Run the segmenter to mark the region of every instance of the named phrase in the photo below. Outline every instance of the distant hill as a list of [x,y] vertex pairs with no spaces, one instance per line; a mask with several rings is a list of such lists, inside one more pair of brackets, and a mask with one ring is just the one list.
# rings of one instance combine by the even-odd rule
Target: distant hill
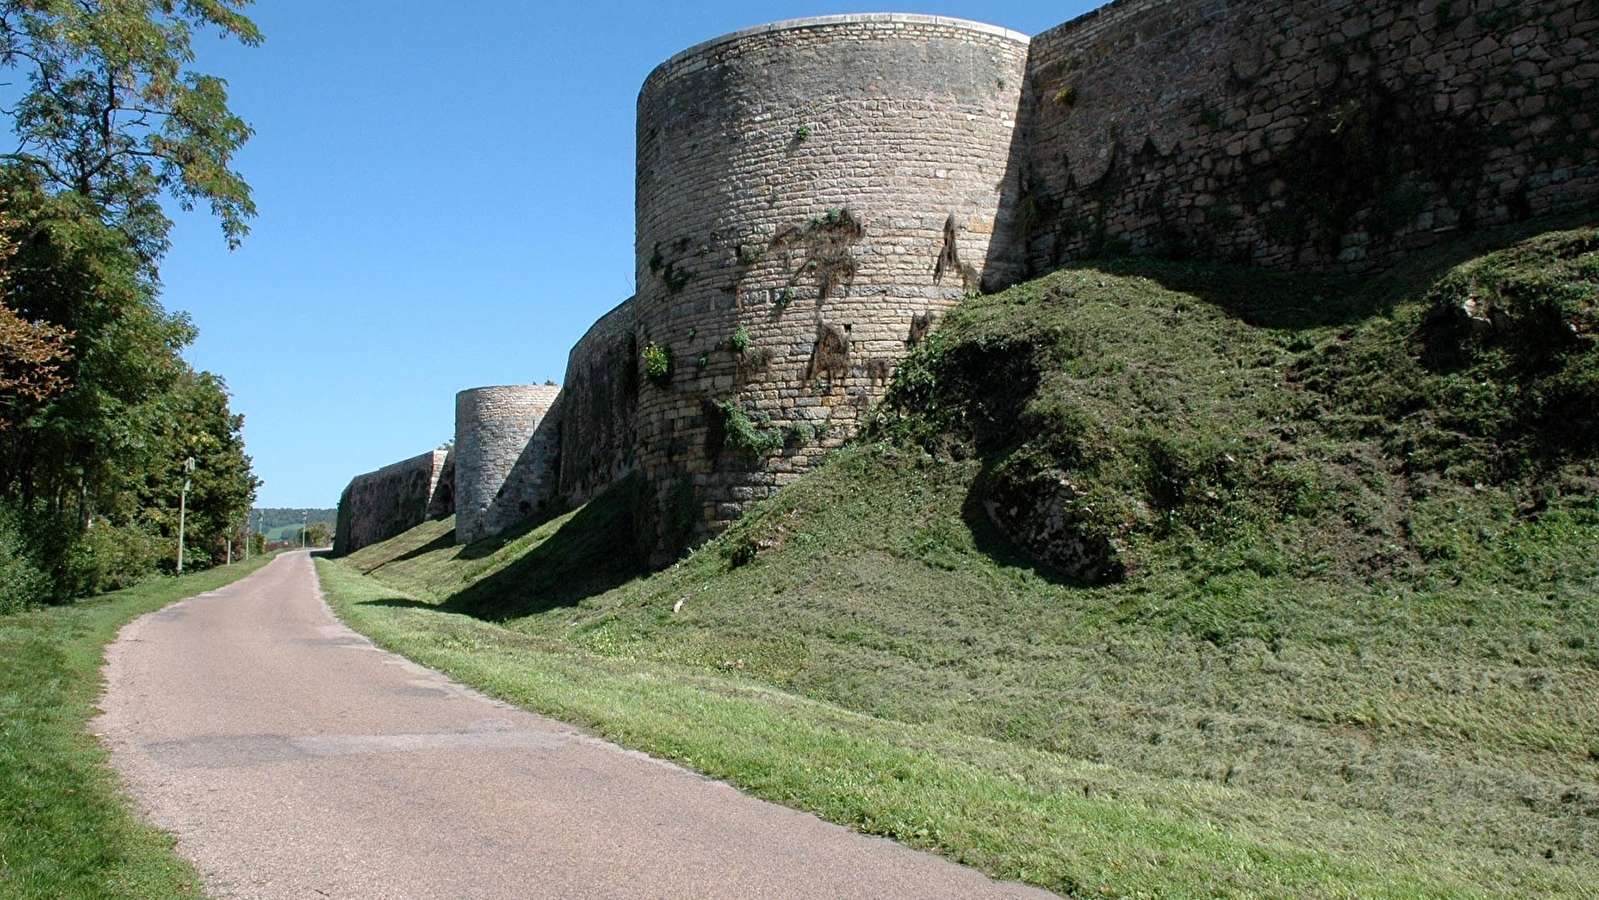
[[267,535],[268,540],[276,540],[287,539],[288,534],[298,535],[298,531],[302,524],[308,522],[323,522],[331,524],[336,521],[337,513],[336,508],[319,509],[315,508],[258,508],[253,511],[251,520],[253,528]]

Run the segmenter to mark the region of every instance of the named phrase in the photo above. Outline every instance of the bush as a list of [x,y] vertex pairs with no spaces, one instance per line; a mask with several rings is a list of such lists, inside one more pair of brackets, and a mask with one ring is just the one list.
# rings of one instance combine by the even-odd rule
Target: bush
[[13,613],[47,601],[50,589],[50,578],[40,567],[30,551],[15,510],[0,504],[0,615]]
[[[103,519],[96,519],[88,531],[78,537],[74,544],[72,557],[81,574],[79,582],[85,596],[131,587],[163,571],[175,570],[176,540],[158,537],[131,526],[116,526]],[[186,551],[186,570],[204,568],[209,565],[209,556],[191,545]]]
[[[75,520],[36,509],[25,513],[0,503],[0,612],[11,612],[33,605],[60,603],[133,586],[164,571],[170,573],[175,567],[176,542],[131,526],[118,526],[97,516],[86,531],[80,532]],[[209,567],[209,554],[191,547],[185,568]]]

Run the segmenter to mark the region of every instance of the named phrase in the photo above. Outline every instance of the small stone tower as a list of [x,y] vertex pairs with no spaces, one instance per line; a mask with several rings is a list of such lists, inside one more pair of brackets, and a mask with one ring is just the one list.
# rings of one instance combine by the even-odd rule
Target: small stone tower
[[555,409],[559,387],[548,385],[480,387],[457,393],[454,449],[456,533],[458,543],[469,543],[498,533],[538,512],[552,495],[555,458],[559,447]]

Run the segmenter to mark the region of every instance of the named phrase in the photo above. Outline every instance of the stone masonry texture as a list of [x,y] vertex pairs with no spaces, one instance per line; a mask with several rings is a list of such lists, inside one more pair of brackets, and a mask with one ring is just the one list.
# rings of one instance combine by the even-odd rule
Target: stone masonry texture
[[[638,99],[636,340],[670,357],[671,378],[643,378],[638,402],[637,451],[648,494],[654,494],[656,562],[715,532],[854,433],[859,417],[880,396],[893,365],[904,356],[914,316],[945,311],[1006,263],[991,261],[1000,209],[1016,200],[1014,140],[1028,48],[1027,37],[985,25],[926,16],[866,15],[792,21],[742,32],[693,48],[661,65],[647,80]],[[730,407],[782,442],[782,450],[763,454],[727,444],[725,421]],[[817,342],[831,330],[833,352],[817,366]]]
[[457,393],[454,456],[456,531],[458,543],[471,543],[499,533],[538,512],[552,495],[553,462],[557,451],[556,418],[551,415],[560,389],[552,385],[485,387],[466,390]]
[[446,463],[447,451],[435,450],[357,477],[347,487],[340,497],[335,533],[334,554],[342,555],[397,535],[425,521]]
[[560,459],[557,493],[575,505],[585,502],[633,469],[634,461],[634,425],[638,392],[638,350],[634,336],[634,304],[631,297],[596,322],[571,350],[565,376],[560,423]]
[[449,516],[455,514],[455,453],[452,445],[444,458],[442,470],[439,475],[426,511],[426,518],[431,520]]
[[[559,498],[580,503],[636,469],[644,476],[639,537],[657,565],[716,533],[851,436],[911,346],[970,291],[996,289],[1088,255],[1154,254],[1304,271],[1372,272],[1454,234],[1552,211],[1599,206],[1599,3],[1572,0],[1118,0],[1033,38],[974,22],[901,14],[839,16],[777,23],[716,38],[673,57],[648,76],[637,101],[636,295],[606,314],[573,348],[560,398],[552,387],[485,388],[460,394],[452,476],[426,513],[444,516],[453,498],[463,542],[495,534]],[[364,501],[378,472],[351,482],[351,522],[341,501],[340,534],[381,534],[398,500]]]
[[1113,252],[1162,253],[1303,270],[1366,271],[1455,233],[1595,201],[1599,188],[1599,5],[1571,0],[1321,0],[1121,0],[1034,39],[1021,139],[1029,144],[1024,207],[1031,262],[1041,271],[1080,255]]

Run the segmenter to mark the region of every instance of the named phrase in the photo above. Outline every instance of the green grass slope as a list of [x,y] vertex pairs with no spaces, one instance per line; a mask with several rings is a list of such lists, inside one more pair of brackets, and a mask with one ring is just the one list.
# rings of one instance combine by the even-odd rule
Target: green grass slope
[[0,616],[0,897],[4,900],[96,900],[198,898],[204,896],[197,873],[173,851],[174,838],[140,823],[107,764],[105,751],[87,729],[102,688],[103,648],[127,621],[181,599],[219,588],[267,564],[271,557],[263,557],[182,577],[151,580],[132,588],[69,605]]
[[[625,490],[489,548],[454,548],[429,531],[364,550],[350,561],[378,581],[346,582],[343,611],[382,639],[497,691],[779,800],[1073,896],[1599,896],[1599,521],[1594,450],[1599,431],[1599,232],[1576,230],[1482,234],[1368,283],[1146,261],[1083,265],[962,306],[903,368],[869,435],[672,569],[633,581]],[[603,559],[606,575],[571,589],[551,566],[583,573]]]

